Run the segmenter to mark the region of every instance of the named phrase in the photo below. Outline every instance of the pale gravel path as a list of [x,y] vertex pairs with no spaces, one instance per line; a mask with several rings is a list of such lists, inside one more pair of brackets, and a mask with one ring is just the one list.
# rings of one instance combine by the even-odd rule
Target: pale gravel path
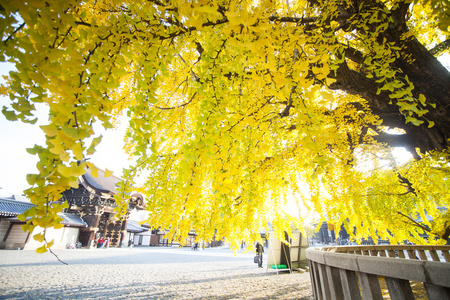
[[188,248],[160,248],[136,247],[131,250],[127,248],[60,250],[54,250],[59,257],[70,265],[62,265],[50,253],[38,254],[33,251],[0,250],[0,299],[305,299],[309,299],[311,292],[309,273],[282,273],[278,276],[274,270],[259,269],[253,262],[253,254],[238,253],[235,257],[228,248],[216,248],[193,252]]

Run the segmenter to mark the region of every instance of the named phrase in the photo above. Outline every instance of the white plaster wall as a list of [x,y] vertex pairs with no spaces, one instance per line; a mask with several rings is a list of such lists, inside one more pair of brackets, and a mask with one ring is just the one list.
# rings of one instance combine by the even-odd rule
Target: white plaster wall
[[[47,228],[46,233],[46,239],[49,243],[53,238],[54,244],[51,249],[67,249],[70,244],[73,243],[75,244],[78,238],[79,234],[79,228],[71,227],[65,227],[57,229],[51,228]],[[32,236],[29,242],[25,246],[24,250],[32,250],[42,246],[42,243],[35,240]],[[40,227],[36,227],[32,234],[33,235],[41,233],[45,230]]]

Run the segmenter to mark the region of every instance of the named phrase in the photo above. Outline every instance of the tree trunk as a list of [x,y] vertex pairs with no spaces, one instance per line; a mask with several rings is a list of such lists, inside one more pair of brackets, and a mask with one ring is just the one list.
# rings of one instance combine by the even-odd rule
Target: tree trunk
[[[419,127],[410,123],[406,124],[405,116],[401,113],[396,100],[389,97],[390,91],[377,92],[384,83],[376,83],[377,78],[367,78],[365,73],[350,69],[345,61],[340,65],[335,76],[336,82],[331,85],[331,89],[338,89],[354,95],[358,95],[366,99],[373,113],[379,116],[383,121],[382,125],[394,128],[403,128],[407,134],[399,135],[380,134],[376,139],[394,146],[403,146],[415,154],[415,149],[419,148],[423,153],[432,150],[442,150],[450,145],[450,73],[417,39],[413,38],[403,42],[401,37],[407,30],[403,15],[397,12],[392,12],[398,19],[400,14],[403,20],[396,20],[383,32],[378,37],[379,41],[392,42],[398,47],[403,47],[402,55],[393,62],[392,67],[401,70],[400,77],[406,77],[414,84],[413,96],[417,99],[421,93],[426,97],[426,107],[421,107],[430,111],[421,117],[415,117],[423,122]],[[358,63],[363,64],[362,54],[355,50],[346,49],[346,58]],[[430,128],[430,121],[435,125]],[[412,58],[407,61],[407,57]]]

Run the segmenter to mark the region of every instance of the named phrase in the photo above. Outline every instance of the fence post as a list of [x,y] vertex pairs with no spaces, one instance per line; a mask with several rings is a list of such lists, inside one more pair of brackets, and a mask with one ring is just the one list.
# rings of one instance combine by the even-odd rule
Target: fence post
[[342,284],[343,289],[344,299],[355,300],[361,300],[361,296],[360,294],[359,287],[355,271],[351,271],[343,269],[339,269],[340,276]]
[[431,300],[450,300],[450,292],[448,288],[447,289],[442,287],[438,286],[432,284],[424,283],[424,286],[426,290],[428,297]]
[[360,281],[362,293],[364,299],[379,300],[383,300],[381,289],[379,283],[378,278],[376,275],[359,272],[358,271],[358,276]]
[[341,280],[339,272],[339,269],[333,267],[327,266],[326,265],[326,270],[327,276],[329,280],[329,283],[331,291],[331,299],[336,300],[344,299]]

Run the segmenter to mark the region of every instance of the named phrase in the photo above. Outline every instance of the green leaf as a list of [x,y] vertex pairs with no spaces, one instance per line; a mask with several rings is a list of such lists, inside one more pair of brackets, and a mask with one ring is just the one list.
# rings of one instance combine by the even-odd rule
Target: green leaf
[[16,113],[15,115],[14,111],[8,111],[5,106],[4,106],[2,110],[3,115],[5,116],[7,120],[12,121],[16,121],[18,119]]
[[406,119],[406,123],[411,122],[413,125],[418,126],[419,126],[424,123],[424,121],[416,119],[416,118],[409,116],[407,116]]
[[87,155],[91,155],[95,152],[95,148],[101,141],[102,137],[101,135],[93,139],[91,144],[87,150],[86,149]]
[[77,128],[69,127],[62,127],[62,130],[66,135],[74,140],[78,140],[79,138],[79,136]]
[[31,148],[26,148],[26,150],[29,154],[34,155],[36,155],[37,151],[36,145],[35,147]]
[[31,186],[35,184],[38,178],[38,175],[32,174],[27,174],[26,177],[26,179],[29,185],[31,185]]

